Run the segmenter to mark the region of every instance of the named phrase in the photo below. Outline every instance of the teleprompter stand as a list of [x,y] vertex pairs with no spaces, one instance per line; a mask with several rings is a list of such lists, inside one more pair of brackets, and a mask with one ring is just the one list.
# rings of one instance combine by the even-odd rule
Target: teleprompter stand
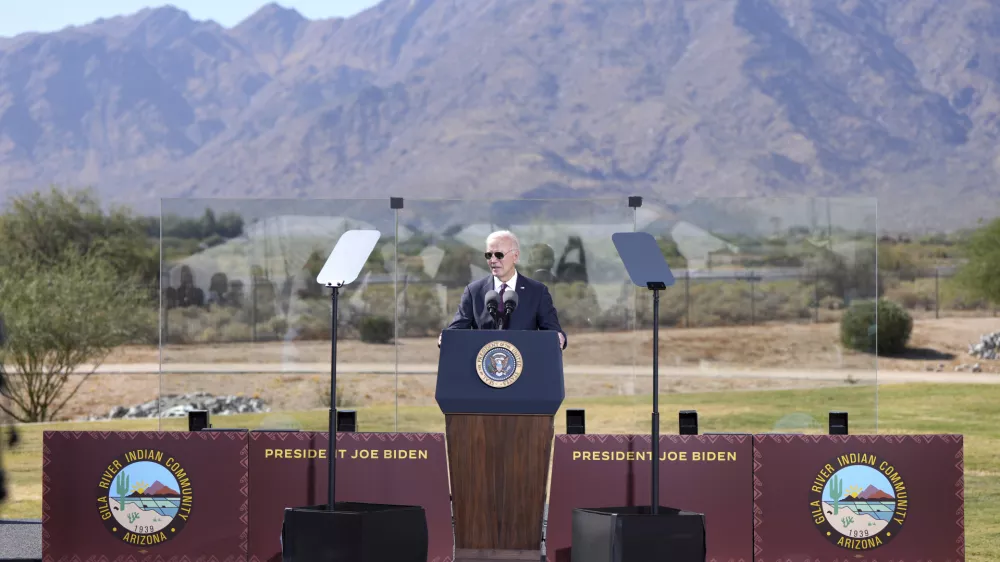
[[574,510],[572,521],[572,562],[645,562],[653,560],[667,560],[679,562],[704,561],[706,557],[705,526],[704,515],[659,505],[659,422],[658,397],[659,292],[674,284],[674,278],[653,236],[643,232],[613,233],[612,239],[633,284],[653,291],[653,397],[651,439],[651,500],[648,506],[580,508]]
[[317,277],[317,282],[331,288],[331,381],[329,421],[328,470],[328,502],[322,505],[286,508],[282,529],[282,562],[426,562],[429,542],[426,515],[423,507],[352,502],[336,502],[336,362],[339,289],[355,280],[374,248],[380,236],[378,230],[351,230],[343,234]]

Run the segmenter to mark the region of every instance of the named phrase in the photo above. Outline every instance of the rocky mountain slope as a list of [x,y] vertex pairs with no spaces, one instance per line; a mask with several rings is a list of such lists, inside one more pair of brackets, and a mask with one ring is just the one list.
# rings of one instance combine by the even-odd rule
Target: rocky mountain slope
[[695,197],[828,195],[879,198],[879,223],[892,228],[971,226],[979,216],[1000,215],[1000,117],[1000,5],[983,0],[691,0],[389,0],[352,18],[314,21],[276,5],[268,5],[232,29],[194,20],[175,8],[159,8],[52,33],[0,39],[0,191],[15,192],[51,184],[96,186],[107,198],[155,210],[159,197],[565,197],[644,195],[672,201]]

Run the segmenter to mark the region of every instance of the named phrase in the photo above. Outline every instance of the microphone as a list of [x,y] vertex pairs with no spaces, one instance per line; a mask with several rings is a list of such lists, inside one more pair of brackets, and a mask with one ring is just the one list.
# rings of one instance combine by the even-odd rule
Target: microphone
[[487,310],[496,323],[499,323],[498,317],[499,297],[498,293],[494,290],[487,291],[485,298],[485,304]]
[[518,302],[518,294],[513,290],[505,292],[503,299],[504,303],[505,314],[508,318],[517,306]]

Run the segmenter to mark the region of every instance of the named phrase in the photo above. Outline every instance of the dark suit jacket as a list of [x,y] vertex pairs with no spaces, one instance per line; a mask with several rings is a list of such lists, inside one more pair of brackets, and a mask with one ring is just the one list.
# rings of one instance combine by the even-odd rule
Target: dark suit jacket
[[[548,288],[540,282],[529,278],[518,272],[517,283],[518,304],[508,320],[508,325],[504,329],[519,330],[556,330],[564,335],[564,349],[568,343],[568,339],[559,322],[558,315]],[[486,309],[485,302],[486,293],[494,287],[493,275],[474,281],[468,285],[463,293],[458,310],[446,329],[498,329],[497,325]],[[498,305],[502,312],[503,302]]]

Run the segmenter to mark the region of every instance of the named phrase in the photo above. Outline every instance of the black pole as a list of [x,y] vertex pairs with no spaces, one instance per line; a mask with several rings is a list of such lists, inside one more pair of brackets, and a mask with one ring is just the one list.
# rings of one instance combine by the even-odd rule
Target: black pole
[[334,511],[335,501],[336,448],[336,394],[337,386],[336,382],[338,303],[338,289],[335,285],[332,289],[331,302],[331,377],[329,419],[329,440],[327,452],[328,460],[328,490],[327,511]]
[[652,514],[658,514],[659,478],[659,462],[658,458],[659,432],[658,393],[658,341],[659,289],[653,288],[654,297],[653,316],[653,404],[651,437],[652,455],[651,505]]
[[685,328],[690,328],[690,296],[689,292],[690,284],[690,270],[685,271]]
[[818,313],[820,305],[819,298],[819,285],[820,279],[818,267],[815,273],[814,292],[814,302],[815,306],[814,311],[814,322],[818,324]]
[[935,267],[935,319],[940,318],[939,313],[939,303],[940,299],[939,286],[939,267]]

